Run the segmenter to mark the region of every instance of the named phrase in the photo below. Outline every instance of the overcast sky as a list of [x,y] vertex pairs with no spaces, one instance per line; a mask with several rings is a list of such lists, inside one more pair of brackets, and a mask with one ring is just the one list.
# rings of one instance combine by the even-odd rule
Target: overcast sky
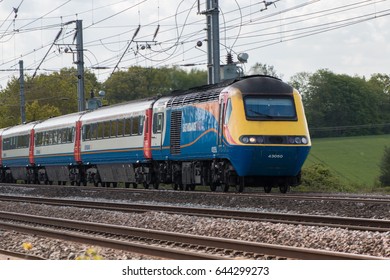
[[[0,0],[0,84],[4,87],[10,78],[19,76],[19,59],[24,61],[25,74],[32,75],[57,71],[62,68],[76,66],[72,63],[76,58],[71,51],[75,49],[74,40],[75,20],[82,20],[85,57],[85,67],[95,73],[100,81],[104,81],[113,71],[116,65],[122,70],[134,65],[146,67],[181,66],[188,64],[196,65],[197,68],[206,70],[206,18],[204,14],[198,14],[198,0],[9,0]],[[257,62],[274,66],[277,72],[283,74],[283,78],[288,81],[292,75],[302,71],[313,72],[325,68],[335,72],[369,77],[373,73],[390,73],[390,1],[360,0],[335,1],[331,0],[280,0],[266,7],[263,1],[251,0],[226,0],[220,1],[220,23],[221,63],[225,63],[226,52],[232,52],[236,61],[236,53],[247,52],[250,60],[244,66],[247,72]],[[205,10],[205,0],[200,0],[200,12]],[[203,47],[196,47],[197,41],[203,41]],[[131,42],[139,26],[139,31]]]

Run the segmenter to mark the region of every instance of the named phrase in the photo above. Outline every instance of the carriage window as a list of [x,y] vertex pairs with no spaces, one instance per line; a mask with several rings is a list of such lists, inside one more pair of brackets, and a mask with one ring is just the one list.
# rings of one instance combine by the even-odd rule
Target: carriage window
[[124,119],[120,119],[118,120],[117,121],[117,135],[118,137],[122,137],[124,134],[124,129],[125,125],[124,121],[125,121]]
[[155,113],[153,117],[153,132],[154,134],[159,133],[161,133],[163,129],[163,113]]
[[66,133],[64,133],[65,129],[63,128],[58,130],[57,131],[57,140],[58,142],[56,143],[61,144],[66,143]]
[[57,130],[57,143],[60,144],[64,143],[63,132],[64,129],[59,129],[61,130]]
[[29,135],[18,135],[20,136],[15,136],[3,139],[3,150],[17,149],[20,148],[28,148],[29,144]]
[[131,135],[131,122],[132,124],[131,120],[132,120],[130,117],[129,119],[125,119],[125,126],[124,135],[127,136]]
[[53,136],[53,140],[52,143],[53,145],[58,144],[58,131],[57,130],[53,130],[52,132]]
[[[94,123],[90,124],[90,139],[92,140],[97,139],[98,135],[98,127],[97,123]],[[73,136],[75,128],[72,128],[71,135],[72,135],[71,137],[71,141],[69,142],[73,142],[74,137]]]
[[290,96],[247,96],[244,100],[244,102],[246,117],[249,120],[297,120],[294,102],[293,98]]
[[42,146],[43,144],[43,132],[39,132],[41,133],[37,133],[35,136],[35,145],[38,146]]
[[97,139],[102,139],[104,134],[104,123],[100,122],[102,123],[98,123],[96,124],[97,126]]
[[84,125],[83,128],[83,140],[90,140],[91,138],[91,125]]
[[4,138],[3,141],[3,149],[5,150],[9,150],[10,148],[10,138]]
[[104,138],[106,138],[110,137],[111,131],[111,123],[110,121],[106,121],[105,123],[104,121]]
[[132,126],[131,135],[138,135],[140,130],[140,118],[138,117],[134,117],[130,120],[132,120]]
[[29,136],[27,135],[21,135],[19,136],[18,136],[16,148],[27,148],[29,145]]
[[116,120],[112,120],[111,123],[111,128],[110,137],[117,137],[118,121]]
[[145,116],[139,116],[139,133],[137,134],[141,135],[143,134],[143,130],[145,121]]
[[[75,134],[75,127],[71,127],[70,129],[69,127],[68,134],[68,142],[72,143],[74,142]],[[96,130],[96,126],[94,126],[94,130]]]

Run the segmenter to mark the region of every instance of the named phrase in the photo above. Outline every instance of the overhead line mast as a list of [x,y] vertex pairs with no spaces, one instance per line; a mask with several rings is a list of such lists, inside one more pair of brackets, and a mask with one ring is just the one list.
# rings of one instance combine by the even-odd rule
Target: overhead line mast
[[77,89],[78,97],[78,111],[80,112],[85,110],[86,109],[85,100],[84,77],[84,62],[83,43],[82,24],[82,20],[76,20],[76,40],[77,46],[76,44],[77,54],[77,62],[76,60],[78,74],[77,79],[78,77],[78,85]]
[[219,5],[218,0],[206,0],[206,10],[201,12],[200,9],[200,0],[198,0],[198,13],[206,15],[207,19],[207,42],[208,64],[207,62],[208,70],[208,84],[214,84],[220,82],[220,49],[219,26]]

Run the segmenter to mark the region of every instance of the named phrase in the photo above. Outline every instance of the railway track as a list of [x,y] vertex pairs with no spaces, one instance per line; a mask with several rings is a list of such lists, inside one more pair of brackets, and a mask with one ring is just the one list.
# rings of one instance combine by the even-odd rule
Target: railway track
[[200,236],[178,233],[135,228],[97,223],[85,222],[21,214],[10,212],[0,212],[0,228],[10,230],[70,241],[90,244],[159,257],[165,259],[231,259],[235,258],[256,259],[299,259],[354,260],[359,259],[372,260],[385,259],[383,258],[364,255],[351,254],[321,250],[292,247],[220,238]]
[[158,190],[152,189],[142,189],[106,188],[89,186],[85,187],[79,186],[46,185],[33,185],[11,184],[2,183],[3,186],[18,187],[22,188],[26,187],[54,189],[53,188],[61,189],[65,188],[69,190],[74,189],[80,191],[85,191],[89,193],[94,192],[100,193],[103,192],[122,193],[127,194],[134,194],[156,192],[160,192],[161,194],[174,193],[179,196],[181,195],[186,196],[190,193],[196,195],[219,196],[228,196],[255,198],[270,199],[315,201],[336,201],[343,202],[362,203],[385,204],[390,204],[390,196],[370,195],[346,194],[340,194],[318,193],[313,194],[299,193],[289,193],[285,194],[275,193],[264,193],[257,190],[244,193],[236,193],[230,192],[226,193],[222,192],[195,191],[189,192],[191,191],[182,192],[173,190],[169,187]]
[[77,200],[48,198],[28,197],[10,196],[0,195],[0,201],[5,201],[31,203],[58,206],[68,206],[86,208],[93,208],[107,210],[127,212],[139,212],[156,211],[174,214],[193,215],[217,218],[242,219],[246,220],[279,223],[298,224],[314,226],[323,226],[344,228],[356,230],[385,232],[390,231],[390,220],[345,217],[310,215],[281,213],[257,212],[253,212],[249,211],[205,208],[171,206],[159,205],[134,204]]

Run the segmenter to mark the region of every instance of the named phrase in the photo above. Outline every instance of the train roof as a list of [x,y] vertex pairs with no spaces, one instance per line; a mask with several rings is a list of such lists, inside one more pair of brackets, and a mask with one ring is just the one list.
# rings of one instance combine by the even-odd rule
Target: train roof
[[144,112],[146,109],[151,108],[156,99],[154,97],[150,99],[139,100],[123,103],[122,103],[100,108],[95,110],[86,112],[81,118],[82,121],[101,120],[116,118],[124,118],[128,116],[133,113],[140,112]]
[[184,90],[175,90],[165,95],[168,95],[175,96],[182,95],[200,92],[204,91],[208,91],[227,87],[241,81],[245,81],[249,79],[260,78],[264,80],[274,81],[275,85],[277,83],[281,83],[286,84],[280,79],[272,76],[266,75],[247,75],[249,76],[237,77],[239,78],[230,79],[220,82],[221,83],[203,85],[191,88]]
[[260,92],[266,94],[271,94],[275,93],[282,94],[290,94],[293,92],[293,88],[291,86],[279,79],[274,77],[263,75],[255,75],[253,76],[249,76],[244,79],[238,80],[234,82],[231,86],[239,89],[243,93],[247,93]]
[[196,87],[186,90],[175,91],[171,92],[171,99],[167,102],[167,107],[179,107],[188,104],[190,104],[211,101],[212,100],[217,100],[222,90],[229,87],[233,87],[238,89],[244,93],[251,93],[260,91],[265,94],[279,93],[280,94],[290,94],[293,92],[293,88],[278,78],[266,75],[252,75],[250,76],[241,77],[234,79],[228,80],[215,84]]
[[58,128],[68,127],[74,125],[80,118],[86,112],[76,112],[78,113],[74,113],[55,117],[47,119],[37,124],[34,128],[37,131],[53,129]]
[[35,125],[39,123],[41,121],[33,121],[33,122],[22,124],[13,127],[7,128],[9,129],[4,130],[2,136],[5,137],[10,136],[14,136],[28,134],[30,133],[31,129],[33,129]]
[[1,137],[3,133],[7,128],[8,130],[8,127],[6,128],[0,128],[0,135]]

